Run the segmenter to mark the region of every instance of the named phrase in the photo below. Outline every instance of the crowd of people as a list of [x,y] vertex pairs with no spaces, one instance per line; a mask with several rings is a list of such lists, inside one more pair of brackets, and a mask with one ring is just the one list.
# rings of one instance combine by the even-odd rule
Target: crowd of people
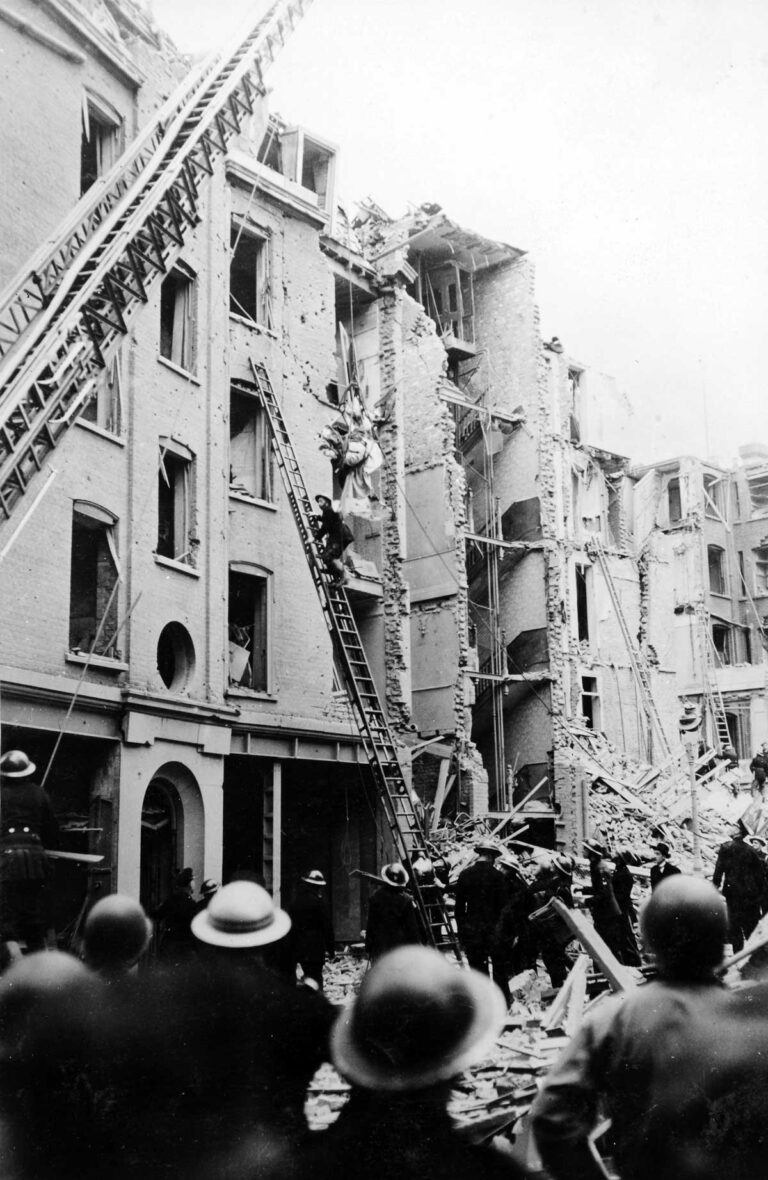
[[[572,962],[555,899],[572,908],[574,860],[553,851],[525,865],[491,839],[478,842],[475,859],[451,883],[445,863],[386,864],[369,899],[365,941],[370,963],[355,997],[338,1009],[324,995],[325,965],[335,948],[324,874],[316,867],[303,873],[285,910],[250,873],[225,883],[203,880],[198,893],[192,869],[180,870],[168,899],[149,916],[134,898],[113,893],[98,900],[84,917],[78,954],[39,948],[46,919],[40,898],[42,835],[55,839],[55,821],[45,792],[31,781],[35,766],[18,750],[0,759],[4,840],[0,868],[3,951],[0,969],[0,1174],[10,1180],[103,1177],[183,1177],[187,1180],[311,1180],[347,1175],[382,1180],[528,1176],[510,1148],[473,1144],[450,1121],[447,1100],[460,1073],[489,1054],[507,1019],[510,977],[542,962],[555,988],[564,982]],[[724,987],[720,973],[726,947],[747,939],[765,909],[765,861],[741,824],[720,850],[712,883],[684,874],[673,862],[669,845],[659,841],[637,933],[631,851],[587,843],[594,927],[617,958],[654,976],[624,994],[602,997],[543,1084],[530,1114],[535,1143],[552,1180],[593,1180],[610,1175],[601,1157],[608,1155],[624,1180],[755,1180],[763,1175],[764,1112],[768,1098],[768,984],[758,980],[737,991]],[[424,891],[455,891],[455,918],[467,969],[430,947],[410,890],[413,876]],[[323,1062],[332,1062],[352,1088],[336,1122],[325,1132],[310,1132],[304,1112],[308,1086]]]

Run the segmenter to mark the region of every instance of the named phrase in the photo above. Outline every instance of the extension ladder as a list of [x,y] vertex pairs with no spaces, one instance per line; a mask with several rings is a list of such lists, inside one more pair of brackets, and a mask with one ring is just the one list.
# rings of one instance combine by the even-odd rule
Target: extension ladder
[[704,687],[708,710],[712,719],[717,747],[717,751],[720,755],[725,747],[731,745],[731,738],[721,691],[717,679],[717,672],[714,658],[715,650],[710,625],[709,613],[701,610],[699,619],[703,652]]
[[411,863],[422,854],[429,857],[425,832],[401,768],[392,734],[377,692],[345,590],[330,578],[321,555],[312,522],[312,506],[286,425],[265,365],[251,360],[255,385],[266,413],[273,436],[275,454],[321,606],[346,683],[364,749],[372,771],[398,856],[407,869],[422,923],[434,947],[453,950],[460,959],[458,943],[453,924],[441,895],[434,890],[421,888]]
[[631,669],[638,685],[643,706],[650,726],[656,730],[660,746],[666,758],[672,757],[672,750],[663,726],[659,712],[653,695],[650,670],[644,656],[634,642],[608,563],[600,538],[595,537],[590,539],[586,547],[587,553],[595,558],[601,570],[629,657]]
[[180,88],[180,97],[166,104],[137,146],[130,148],[91,201],[86,195],[77,216],[68,220],[48,253],[36,258],[31,279],[29,269],[0,306],[0,336],[4,358],[0,364],[0,509],[7,519],[48,455],[94,391],[100,374],[116,353],[138,310],[148,301],[151,287],[170,271],[191,229],[198,225],[200,188],[264,93],[263,74],[312,0],[276,0],[265,16],[234,47]]

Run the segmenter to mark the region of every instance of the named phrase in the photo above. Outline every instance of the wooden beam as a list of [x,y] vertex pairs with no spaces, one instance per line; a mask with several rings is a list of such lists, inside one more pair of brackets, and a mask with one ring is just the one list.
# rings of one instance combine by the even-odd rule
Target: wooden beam
[[620,963],[591,923],[582,914],[570,909],[559,898],[552,898],[552,908],[562,918],[605,976],[614,991],[632,990],[636,985],[636,981],[629,968]]

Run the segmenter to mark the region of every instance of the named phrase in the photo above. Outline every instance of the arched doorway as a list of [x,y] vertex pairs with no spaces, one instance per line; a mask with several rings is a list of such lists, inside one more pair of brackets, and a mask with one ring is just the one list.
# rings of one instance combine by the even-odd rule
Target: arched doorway
[[147,789],[142,808],[141,823],[140,901],[147,913],[152,914],[170,893],[177,870],[178,832],[181,813],[181,801],[177,790],[171,782],[162,778],[155,778]]

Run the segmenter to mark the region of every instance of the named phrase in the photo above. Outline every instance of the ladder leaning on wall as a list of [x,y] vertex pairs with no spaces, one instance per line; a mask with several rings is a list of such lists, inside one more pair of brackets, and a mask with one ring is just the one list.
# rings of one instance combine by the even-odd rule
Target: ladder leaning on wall
[[422,923],[433,946],[460,954],[454,926],[441,894],[436,890],[421,888],[411,864],[422,854],[429,857],[425,832],[399,761],[395,742],[378,695],[345,590],[330,578],[321,555],[312,522],[312,506],[282,412],[265,366],[251,360],[255,384],[272,430],[276,457],[310,571],[349,694],[355,718],[397,853],[407,870]]

